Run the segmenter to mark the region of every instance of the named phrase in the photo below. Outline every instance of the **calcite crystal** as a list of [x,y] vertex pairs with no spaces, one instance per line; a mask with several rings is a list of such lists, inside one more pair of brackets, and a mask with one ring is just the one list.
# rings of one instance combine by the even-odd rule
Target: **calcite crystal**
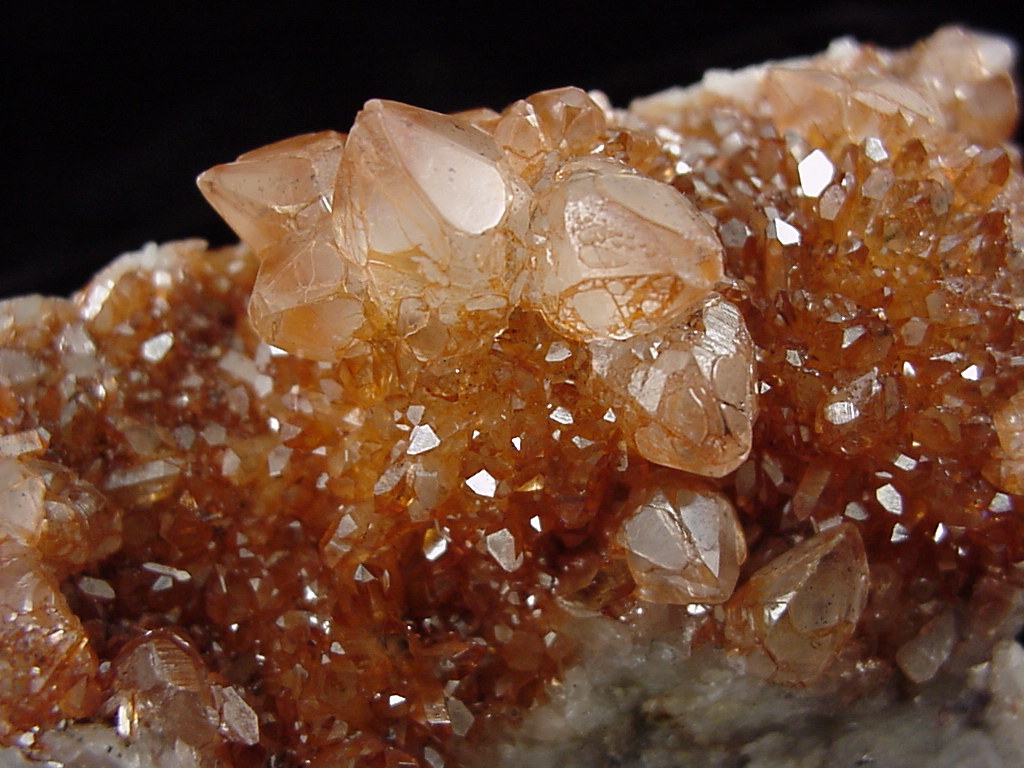
[[1017,115],[1012,46],[998,38],[950,27],[907,51],[891,52],[841,39],[819,56],[725,73],[615,109],[599,94],[568,87],[535,94],[504,109],[444,115],[390,101],[370,100],[347,135],[329,131],[285,140],[203,173],[198,185],[244,243],[212,252],[199,240],[152,247],[121,257],[70,300],[22,297],[0,303],[0,766],[256,766],[723,765],[952,765],[1018,766],[1023,759],[1024,653],[1013,638],[1024,622],[1024,175],[1011,136]]
[[712,604],[724,602],[732,595],[747,550],[742,530],[731,502],[724,495],[680,473],[662,473],[636,488],[627,505],[628,514],[620,531],[620,540],[640,598],[646,602],[673,604]]
[[817,678],[852,634],[866,607],[868,592],[869,571],[862,540],[856,526],[844,523],[806,539],[777,557],[753,574],[728,602],[724,625],[726,638],[732,646],[753,656],[761,656],[771,679],[799,683]]

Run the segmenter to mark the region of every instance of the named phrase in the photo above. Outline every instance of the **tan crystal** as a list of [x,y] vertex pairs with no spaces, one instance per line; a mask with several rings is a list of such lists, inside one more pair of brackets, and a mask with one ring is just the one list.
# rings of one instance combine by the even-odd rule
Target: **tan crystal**
[[728,599],[735,587],[740,567],[746,558],[746,543],[734,509],[728,498],[705,483],[682,473],[664,470],[654,473],[634,489],[627,503],[628,512],[619,533],[619,539],[626,552],[627,563],[637,585],[637,594],[644,600],[657,603],[721,603]]
[[[483,109],[453,117],[372,101],[345,148],[336,133],[281,144],[204,175],[204,186],[251,246],[210,251],[196,241],[149,247],[117,260],[71,300],[28,297],[0,303],[0,597],[0,743],[45,761],[45,744],[86,731],[156,740],[188,765],[454,766],[533,703],[576,662],[573,638],[595,612],[622,638],[670,617],[692,650],[725,644],[768,678],[803,686],[840,658],[829,684],[856,695],[891,672],[913,682],[982,664],[1020,625],[1022,376],[1024,183],[1008,131],[1014,114],[1005,43],[953,30],[902,54],[839,41],[824,56],[707,77],[702,86],[646,99],[624,112],[574,88],[541,93],[499,114]],[[677,231],[658,222],[683,207],[711,254],[720,236],[726,277],[683,308],[669,291],[694,264]],[[570,304],[577,285],[597,273],[625,303],[579,318]],[[591,201],[608,228],[566,226],[568,192]],[[745,541],[750,551],[745,581],[730,597]],[[654,603],[728,600],[715,610]],[[711,483],[658,464],[717,477]],[[864,609],[869,558],[872,600]]]
[[562,167],[550,187],[537,197],[532,229],[542,240],[533,257],[529,297],[537,304],[552,327],[570,337],[585,341],[600,339],[623,339],[659,328],[690,312],[722,277],[722,246],[713,229],[689,202],[670,187],[638,174],[619,162],[594,157]]
[[88,717],[97,705],[98,688],[96,684],[97,660],[81,621],[71,609],[60,589],[60,584],[36,551],[12,540],[0,537],[0,674],[0,738],[10,738],[19,731],[28,730],[42,724],[52,724],[63,718]]
[[975,142],[990,144],[1001,142],[1015,130],[1018,112],[1018,96],[1012,77],[1015,54],[1014,46],[1007,39],[958,27],[944,27],[897,59],[907,60],[899,63],[908,68],[908,79],[933,98],[940,107],[949,128],[962,132]]
[[19,461],[12,459],[0,459],[0,539],[9,539],[28,546],[36,546],[42,533],[42,525],[45,513],[44,504],[46,486],[42,478],[36,473],[31,471]]
[[872,137],[884,136],[896,146],[911,138],[929,138],[951,130],[961,131],[974,141],[988,143],[1002,141],[1015,127],[1018,101],[1010,75],[1013,64],[1013,48],[1003,39],[958,28],[945,28],[908,51],[895,55],[871,49],[854,50],[836,46],[833,57],[817,57],[801,63],[768,67],[763,80],[763,94],[768,100],[777,123],[782,129],[795,131],[813,143],[846,138],[856,143]]
[[45,485],[46,491],[43,504],[44,516],[40,526],[40,536],[36,546],[46,562],[60,578],[73,573],[118,551],[122,544],[123,512],[96,488],[62,465],[40,461],[27,461],[26,468],[37,475]]
[[248,307],[249,317],[255,329],[267,343],[308,359],[331,361],[351,354],[368,334],[365,312],[365,287],[359,268],[344,260],[325,226],[301,239],[289,238],[270,246],[261,253],[262,260]]
[[282,141],[243,155],[234,162],[212,168],[199,176],[199,187],[209,201],[241,237],[258,254],[262,262],[249,304],[249,317],[258,333],[272,345],[311,359],[334,360],[351,353],[360,339],[366,336],[364,299],[365,289],[360,269],[344,259],[336,239],[332,219],[334,187],[344,146],[344,135],[328,131]]
[[624,341],[597,341],[591,343],[592,367],[599,386],[605,388],[612,406],[621,411],[621,423],[642,456],[656,463],[716,478],[733,471],[747,457],[751,446],[753,421],[756,414],[754,347],[739,309],[716,293],[711,293],[689,319],[662,330]]
[[25,728],[66,717],[85,717],[97,703],[97,661],[83,626],[60,589],[61,580],[117,550],[121,544],[121,515],[94,487],[63,466],[30,458],[19,460],[0,457],[0,617],[0,736],[14,728]]
[[1004,405],[993,414],[993,421],[999,442],[999,448],[989,474],[992,481],[1005,490],[1014,494],[1024,494],[1024,390],[1010,397]]
[[[832,72],[812,66],[771,68],[765,77],[764,93],[779,126],[808,138],[811,143],[830,143],[837,138],[836,131],[840,130],[855,143],[880,134],[889,137],[898,144],[914,136],[927,136],[941,128],[942,113],[932,98],[907,84],[873,72],[869,69]],[[823,114],[838,114],[838,120],[823,120]]]
[[291,233],[310,233],[316,229],[320,220],[332,211],[334,186],[345,137],[332,130],[290,138],[241,155],[236,161],[211,168],[199,176],[198,185],[207,200],[250,248],[259,253],[269,246],[280,243]]
[[148,632],[123,648],[113,663],[113,671],[118,691],[105,705],[122,737],[136,739],[142,730],[159,735],[180,754],[184,751],[198,766],[212,768],[222,765],[225,757],[222,740],[251,745],[258,743],[259,725],[255,713],[233,687],[215,684],[198,652],[187,638],[173,631],[162,629]]
[[778,131],[792,131],[813,146],[828,146],[836,142],[883,138],[895,147],[912,138],[936,139],[951,132],[962,132],[970,141],[988,144],[1004,141],[1012,135],[1018,112],[1018,100],[1013,80],[1014,48],[1006,39],[957,27],[946,27],[909,49],[895,53],[843,39],[834,42],[826,53],[811,57],[750,67],[733,73],[710,71],[699,86],[680,88],[635,101],[631,111],[649,121],[678,128],[702,120],[698,112],[731,103],[750,113],[765,110]]
[[901,646],[897,651],[895,657],[896,662],[907,678],[917,683],[925,682],[933,678],[949,657],[957,640],[956,620],[952,611],[947,609],[923,626],[916,636]]
[[793,684],[810,682],[822,673],[854,631],[867,603],[869,575],[863,541],[857,527],[844,523],[801,542],[754,573],[725,605],[725,635],[731,645],[745,653],[763,654],[769,665],[771,680]]
[[482,345],[503,329],[516,298],[520,266],[519,191],[492,137],[468,123],[452,117],[388,101],[371,100],[356,118],[343,155],[336,194],[335,219],[348,259],[365,270],[368,292],[378,309],[419,358],[430,359]]
[[588,94],[578,88],[568,87],[540,92],[510,105],[493,127],[493,134],[498,145],[505,151],[511,167],[530,183],[535,183],[546,169],[557,168],[566,158],[588,154],[601,143],[607,126],[604,111]]

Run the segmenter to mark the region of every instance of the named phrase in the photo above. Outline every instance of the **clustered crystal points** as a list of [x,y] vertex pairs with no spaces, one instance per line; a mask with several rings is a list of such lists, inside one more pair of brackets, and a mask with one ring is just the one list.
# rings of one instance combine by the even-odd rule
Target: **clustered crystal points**
[[[563,684],[641,646],[706,661],[706,686],[756,680],[767,702],[780,689],[852,700],[947,679],[988,689],[986,724],[1008,764],[1024,753],[1010,680],[1024,680],[1015,633],[1024,619],[1024,182],[1012,133],[1018,115],[1008,43],[953,27],[902,53],[839,41],[821,56],[722,74],[615,109],[599,94],[568,88],[539,92],[504,109],[445,115],[389,101],[369,101],[346,136],[329,130],[272,144],[202,174],[199,188],[244,242],[215,252],[192,240],[122,256],[70,300],[29,296],[0,303],[0,762],[172,766],[468,766],[488,764],[510,743],[570,740],[570,715],[552,738],[528,714],[587,687]],[[632,717],[676,724],[676,750],[695,749],[684,707],[668,693],[637,702]],[[697,680],[683,661],[676,696]],[[987,664],[1008,672],[979,681]]]

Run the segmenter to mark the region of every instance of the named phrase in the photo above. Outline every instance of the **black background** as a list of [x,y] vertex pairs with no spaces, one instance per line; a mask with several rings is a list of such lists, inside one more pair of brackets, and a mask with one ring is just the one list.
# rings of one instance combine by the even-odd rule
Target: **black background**
[[200,198],[193,179],[205,168],[263,144],[298,133],[329,128],[345,130],[365,99],[383,96],[446,112],[481,105],[497,108],[539,89],[569,84],[605,90],[616,104],[625,105],[631,97],[694,81],[709,67],[735,67],[770,59],[817,52],[843,33],[886,46],[905,46],[945,23],[961,22],[1024,41],[1024,15],[1015,3],[974,3],[952,10],[937,2],[699,3],[648,3],[612,2],[362,4],[356,3],[194,4],[23,3],[17,11],[2,11],[2,110],[5,133],[3,208],[7,215],[0,266],[0,297],[28,292],[69,293],[114,256],[150,241],[200,236],[219,246],[235,239]]

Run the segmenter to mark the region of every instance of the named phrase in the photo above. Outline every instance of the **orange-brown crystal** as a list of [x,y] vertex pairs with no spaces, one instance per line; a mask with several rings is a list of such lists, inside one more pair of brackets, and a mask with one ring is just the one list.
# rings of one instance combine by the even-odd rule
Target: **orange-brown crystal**
[[842,41],[821,57],[723,75],[613,111],[600,95],[567,88],[537,94],[506,109],[446,116],[390,102],[370,101],[347,138],[328,132],[281,142],[204,173],[199,185],[246,245],[212,252],[200,241],[150,247],[117,260],[71,300],[28,297],[0,303],[0,743],[23,746],[66,720],[105,722],[120,736],[159,744],[198,765],[454,766],[472,745],[537,702],[574,660],[573,617],[597,612],[626,623],[647,603],[689,603],[700,623],[693,642],[723,645],[752,671],[785,685],[810,685],[836,669],[860,691],[886,673],[922,683],[950,664],[982,662],[1013,621],[1023,562],[1024,186],[1017,150],[1006,142],[1017,115],[1006,47],[993,38],[947,29],[909,51],[893,53]]
[[801,542],[754,573],[728,602],[725,611],[725,636],[740,653],[754,656],[754,664],[763,663],[770,678],[779,681],[797,683],[813,679],[821,673],[852,634],[867,602],[869,574],[864,548],[858,529],[849,523],[844,523]]
[[681,473],[671,472],[656,472],[644,482],[635,486],[626,506],[627,514],[618,536],[626,554],[626,560],[637,586],[637,595],[643,600],[659,603],[687,604],[691,603],[712,604],[723,602],[733,594],[742,564],[746,557],[746,545],[742,529],[729,499],[709,486]]

